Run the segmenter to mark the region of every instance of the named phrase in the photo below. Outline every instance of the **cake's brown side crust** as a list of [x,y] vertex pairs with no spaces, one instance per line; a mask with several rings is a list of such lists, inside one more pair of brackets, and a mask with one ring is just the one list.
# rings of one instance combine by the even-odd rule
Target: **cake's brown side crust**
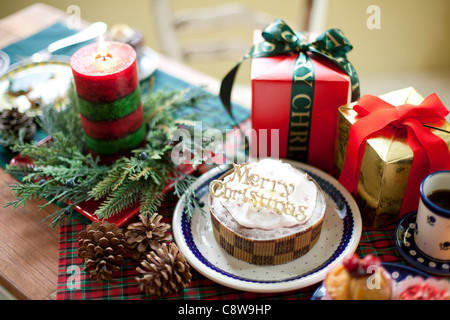
[[[210,214],[215,238],[222,248],[231,255],[237,258],[250,263],[258,265],[277,265],[286,263],[300,257],[310,251],[320,237],[324,216],[315,224],[304,230],[278,239],[264,240],[260,240],[250,239],[232,231],[221,223],[215,216],[212,211],[210,205]],[[235,169],[231,169],[219,178],[221,180],[226,176],[232,173]],[[212,204],[212,198],[210,194],[209,200]]]
[[237,258],[250,263],[258,265],[275,265],[287,263],[307,253],[316,243],[320,236],[323,220],[323,218],[316,224],[305,230],[291,235],[274,240],[259,240],[249,239],[238,234],[228,229],[211,213],[211,218],[214,235],[216,240],[226,252]]

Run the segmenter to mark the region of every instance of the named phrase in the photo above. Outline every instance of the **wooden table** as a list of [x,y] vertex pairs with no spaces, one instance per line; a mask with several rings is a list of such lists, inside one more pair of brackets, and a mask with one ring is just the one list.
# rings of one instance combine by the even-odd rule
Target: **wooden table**
[[[19,299],[56,299],[58,269],[59,229],[52,229],[47,222],[41,221],[56,209],[52,205],[40,211],[38,206],[43,204],[43,201],[29,201],[25,207],[20,207],[14,210],[10,207],[4,208],[4,204],[15,199],[9,186],[17,181],[17,180],[0,168],[0,285]],[[59,21],[64,22],[67,17],[66,13],[47,5],[37,3],[0,20],[0,49],[21,39],[29,36]],[[183,78],[194,85],[207,85],[208,90],[217,94],[220,83],[217,79],[212,78],[192,69],[181,63],[159,55],[159,68],[163,71]],[[233,99],[243,105],[249,105],[249,92],[247,88],[237,88],[233,94]]]

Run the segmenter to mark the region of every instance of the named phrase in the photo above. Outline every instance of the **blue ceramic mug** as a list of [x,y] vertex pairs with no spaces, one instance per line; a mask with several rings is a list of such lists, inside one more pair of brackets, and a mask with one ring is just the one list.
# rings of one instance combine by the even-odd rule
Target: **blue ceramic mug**
[[435,259],[443,261],[450,261],[450,171],[439,171],[430,174],[423,180],[420,186],[420,192],[421,196],[417,214],[415,237],[416,246],[425,254]]

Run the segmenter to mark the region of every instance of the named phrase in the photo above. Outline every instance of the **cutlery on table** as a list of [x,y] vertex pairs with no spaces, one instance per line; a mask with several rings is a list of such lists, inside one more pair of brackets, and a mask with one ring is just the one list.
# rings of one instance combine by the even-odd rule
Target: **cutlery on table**
[[95,22],[84,29],[77,33],[62,39],[56,41],[52,43],[46,48],[40,51],[25,59],[33,62],[37,62],[46,61],[50,59],[54,52],[61,49],[93,39],[104,34],[107,29],[107,25],[103,22]]

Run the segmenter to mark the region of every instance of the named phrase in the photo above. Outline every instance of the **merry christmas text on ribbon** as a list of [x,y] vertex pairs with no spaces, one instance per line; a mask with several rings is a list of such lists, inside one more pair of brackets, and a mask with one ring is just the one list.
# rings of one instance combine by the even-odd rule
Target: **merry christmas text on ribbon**
[[323,57],[333,62],[338,66],[350,77],[351,93],[351,101],[355,101],[360,97],[359,79],[353,66],[347,59],[346,54],[353,48],[340,29],[330,29],[322,33],[313,41],[309,41],[309,34],[305,32],[296,33],[281,19],[277,19],[264,29],[262,33],[263,41],[254,45],[242,59],[224,78],[222,82],[219,95],[226,110],[233,119],[231,104],[231,91],[236,74],[241,63],[247,59],[269,57],[284,54],[298,54],[292,73],[291,106],[288,145],[288,158],[303,161],[307,160],[312,110],[314,104],[315,84],[315,73],[310,54]]

